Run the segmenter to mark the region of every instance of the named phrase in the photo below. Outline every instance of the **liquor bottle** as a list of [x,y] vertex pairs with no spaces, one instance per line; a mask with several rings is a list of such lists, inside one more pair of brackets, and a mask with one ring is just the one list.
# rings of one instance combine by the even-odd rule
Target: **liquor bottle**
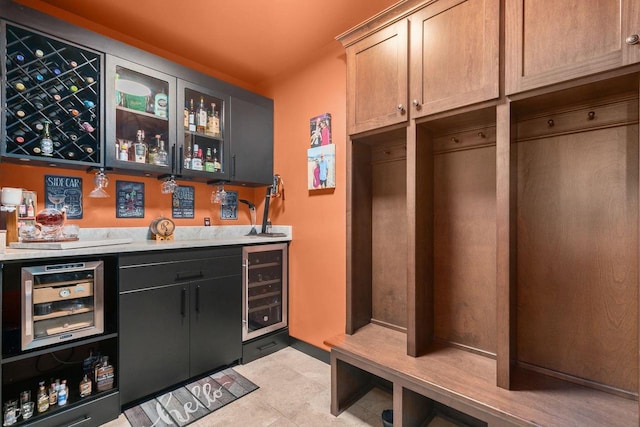
[[185,105],[184,112],[184,129],[187,130],[188,130],[189,126],[189,109],[187,105]]
[[115,377],[114,368],[110,365],[108,360],[108,356],[103,356],[101,362],[101,366],[97,368],[95,372],[95,376],[96,390],[100,392],[108,390],[113,388]]
[[207,122],[207,111],[204,105],[204,100],[203,96],[201,96],[199,105],[197,111],[197,115],[196,119],[197,121],[196,131],[200,133],[205,133]]
[[55,382],[51,382],[49,390],[48,392],[49,404],[50,406],[53,405],[57,404],[58,392]]
[[27,210],[26,199],[23,197],[19,206],[18,207],[18,216],[19,218],[23,218],[27,216]]
[[220,133],[219,118],[218,113],[215,108],[216,104],[212,102],[211,107],[211,113],[209,117],[208,124],[208,134],[218,137]]
[[191,99],[190,102],[190,106],[188,120],[188,130],[192,132],[196,131],[195,113],[193,99]]
[[119,147],[119,151],[118,158],[121,161],[129,161],[129,153],[128,155],[129,149],[128,144],[126,140],[123,140]]
[[192,167],[192,148],[191,144],[188,142],[186,143],[184,161],[183,167],[186,169],[191,169]]
[[215,172],[215,170],[212,156],[212,152],[210,147],[207,147],[204,162],[204,170],[208,172]]
[[165,93],[163,88],[160,92],[155,95],[154,102],[154,113],[156,116],[165,118],[167,117],[168,97]]
[[140,163],[146,163],[147,155],[147,146],[144,142],[144,130],[137,130],[136,141],[133,145],[134,153],[134,158],[135,162]]
[[79,387],[80,397],[86,397],[91,395],[92,389],[92,383],[89,379],[87,374],[85,374],[82,381],[80,382]]
[[202,151],[201,150],[198,146],[198,144],[193,144],[193,150],[191,162],[191,169],[196,170],[203,170],[203,167],[201,155]]
[[213,159],[214,167],[214,171],[218,171],[221,170],[221,165],[219,161],[218,160],[217,153],[217,149],[214,148],[213,151],[214,156]]
[[47,394],[45,390],[44,382],[40,382],[39,388],[37,396],[37,409],[38,413],[42,413],[48,410],[49,408],[49,399]]
[[67,404],[68,391],[67,387],[66,380],[63,379],[60,385],[60,389],[58,391],[58,398],[57,402],[58,406],[63,406]]
[[165,144],[164,140],[160,140],[159,142],[159,146],[155,159],[155,164],[163,166],[167,166],[168,164],[168,154],[165,148]]
[[42,137],[40,141],[40,147],[42,156],[53,156],[53,142],[51,138],[49,127],[50,123],[48,121],[44,121],[44,127]]
[[34,216],[35,218],[35,208],[34,204],[33,199],[30,198],[27,203],[27,217],[33,218]]

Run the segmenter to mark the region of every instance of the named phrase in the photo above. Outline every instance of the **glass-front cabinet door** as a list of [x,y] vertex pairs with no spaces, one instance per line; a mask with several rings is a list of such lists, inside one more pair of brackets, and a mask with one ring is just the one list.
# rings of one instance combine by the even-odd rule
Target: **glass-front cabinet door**
[[98,165],[104,162],[100,143],[101,121],[100,105],[103,55],[99,53],[50,36],[35,32],[7,23],[0,23],[6,34],[6,48],[2,61],[6,69],[6,81],[4,103],[6,132],[1,152],[4,157],[49,164],[56,163],[76,164],[81,166]]
[[228,102],[228,96],[211,89],[196,85],[179,79],[178,84],[178,106],[183,106],[182,129],[178,131],[179,161],[179,175],[190,177],[196,180],[208,181],[227,180],[229,175],[228,170],[228,160],[229,144],[225,129],[225,113]]
[[165,74],[113,56],[107,56],[107,80],[106,85],[107,101],[106,106],[107,126],[105,146],[107,165],[116,169],[136,170],[146,174],[157,175],[174,174],[176,147],[175,129],[176,117],[176,99],[175,78]]

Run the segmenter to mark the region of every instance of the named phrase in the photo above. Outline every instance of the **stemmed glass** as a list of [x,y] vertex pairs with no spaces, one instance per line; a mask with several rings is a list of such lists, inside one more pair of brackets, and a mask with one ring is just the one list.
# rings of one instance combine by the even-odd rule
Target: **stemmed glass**
[[104,172],[104,168],[100,168],[94,177],[94,181],[95,187],[90,193],[88,197],[95,198],[106,198],[110,196],[105,190],[109,183],[109,179]]
[[64,193],[49,193],[47,196],[49,201],[54,204],[54,208],[59,209],[60,209],[58,205],[64,203],[66,197]]
[[178,186],[174,175],[171,175],[168,179],[164,180],[161,185],[161,190],[162,194],[165,194],[174,193]]
[[224,205],[226,202],[226,198],[227,194],[224,188],[224,184],[222,183],[218,185],[216,190],[212,192],[211,199],[211,203]]

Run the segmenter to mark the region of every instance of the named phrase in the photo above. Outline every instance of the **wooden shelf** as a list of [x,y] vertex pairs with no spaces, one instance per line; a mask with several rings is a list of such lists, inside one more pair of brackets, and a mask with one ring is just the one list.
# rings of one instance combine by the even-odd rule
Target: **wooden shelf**
[[[622,427],[637,425],[638,415],[638,405],[636,401],[571,383],[523,369],[514,369],[511,391],[496,386],[496,362],[491,358],[440,344],[433,344],[425,355],[414,358],[406,354],[406,334],[369,323],[352,335],[340,335],[326,340],[325,344],[331,347],[332,376],[349,375],[347,370],[338,369],[336,365],[346,363],[390,381],[397,387],[409,390],[485,421],[490,425],[539,425],[564,427],[568,425]],[[349,380],[343,376],[332,389],[332,411],[335,415],[345,409],[353,400],[353,396],[347,396],[339,390],[340,384],[349,384]]]

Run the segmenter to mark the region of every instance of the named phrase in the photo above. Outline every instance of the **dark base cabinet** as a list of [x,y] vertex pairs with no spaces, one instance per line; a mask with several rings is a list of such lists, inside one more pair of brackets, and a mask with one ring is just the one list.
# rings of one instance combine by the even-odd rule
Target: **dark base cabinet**
[[97,427],[115,419],[120,415],[120,400],[117,391],[100,398],[59,413],[45,419],[39,420],[34,419],[34,421],[28,425],[31,427],[51,427],[55,426],[84,427]]
[[167,251],[156,253],[139,253],[120,256],[120,321],[122,326],[120,333],[121,404],[125,405],[189,379],[237,362],[242,358],[241,303],[242,299],[241,280],[241,247],[224,247],[226,248]]

